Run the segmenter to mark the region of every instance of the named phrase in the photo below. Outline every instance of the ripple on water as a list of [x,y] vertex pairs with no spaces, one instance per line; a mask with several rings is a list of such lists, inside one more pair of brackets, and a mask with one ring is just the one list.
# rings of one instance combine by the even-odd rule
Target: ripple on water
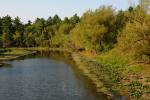
[[26,58],[21,60],[17,60],[8,62],[9,63],[11,67],[7,68],[1,68],[0,71],[0,100],[102,100],[106,99],[105,97],[101,97],[95,92],[86,87],[88,85],[85,85],[85,81],[77,77],[84,77],[76,74],[70,65],[62,61],[53,60],[52,58],[48,57],[29,57],[31,58]]

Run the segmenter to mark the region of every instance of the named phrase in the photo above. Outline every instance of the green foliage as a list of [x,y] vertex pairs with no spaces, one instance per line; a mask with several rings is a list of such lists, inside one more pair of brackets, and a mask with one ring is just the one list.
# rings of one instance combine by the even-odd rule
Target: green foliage
[[[140,9],[138,10],[137,10],[133,12],[134,14],[132,22],[128,22],[126,25],[126,26],[120,33],[118,37],[118,48],[121,52],[122,53],[127,53],[127,51],[131,58],[132,57],[134,58],[132,59],[143,61],[145,62],[150,61],[150,52],[149,54],[150,46],[150,27],[149,29],[150,23],[150,16],[145,14],[144,11]],[[140,12],[138,11],[140,10]],[[138,14],[140,13],[140,15]]]
[[74,25],[80,21],[80,19],[78,15],[76,14],[74,15],[70,18],[70,22]]
[[1,48],[0,49],[0,55],[1,55],[8,50]]
[[9,47],[10,47],[10,46],[12,42],[12,34],[11,34],[7,32],[5,32],[4,34],[3,32],[2,38],[3,46],[4,48]]
[[[100,8],[93,12],[94,11],[88,11],[85,13],[84,14],[81,19],[80,23],[73,29],[71,33],[72,33],[71,37],[72,37],[74,44],[76,47],[77,48],[83,48],[87,50],[93,50],[97,52],[97,51],[101,51],[103,50],[106,43],[106,37],[109,33],[109,27],[108,27],[110,23],[110,22],[113,18],[114,17],[114,13],[111,7],[102,7]],[[75,40],[78,40],[79,38],[80,42]]]
[[35,35],[31,32],[30,33],[26,33],[25,36],[26,37],[25,40],[25,44],[27,47],[31,47],[36,46],[35,43],[35,37],[34,39]]
[[52,22],[53,24],[57,24],[61,23],[61,21],[60,17],[56,14],[53,18]]
[[[68,36],[63,34],[58,34],[54,36],[51,41],[52,45],[52,47],[59,48],[65,48],[67,46],[66,42],[67,44],[67,40]],[[63,37],[63,38],[62,39],[62,37]]]
[[[47,19],[41,18],[37,18],[33,23],[29,20],[27,24],[23,24],[17,16],[14,20],[8,15],[0,19],[0,33],[1,40],[3,44],[3,47],[15,46],[24,47],[22,46],[29,47],[41,46],[48,47],[52,47],[50,48],[57,47],[66,48],[76,50],[84,50],[92,52],[94,54],[98,54],[102,52],[107,52],[101,56],[105,59],[104,55],[106,55],[112,64],[122,62],[122,61],[114,62],[121,58],[119,57],[116,59],[110,57],[114,55],[110,55],[111,49],[115,49],[117,53],[116,55],[120,54],[121,56],[125,56],[128,62],[132,61],[140,61],[145,63],[149,63],[150,59],[150,27],[149,29],[150,23],[150,15],[146,13],[146,11],[138,6],[134,8],[130,6],[128,10],[124,11],[115,12],[111,7],[106,7],[104,6],[99,8],[94,11],[88,10],[90,11],[85,12],[81,18],[76,14],[69,18],[65,17],[63,21],[57,14],[52,17],[51,16]],[[109,54],[110,58],[107,56]]]
[[23,38],[23,34],[18,31],[16,31],[14,35],[13,33],[13,40],[14,40],[16,44],[14,45],[18,46],[22,46],[23,44],[23,40],[22,42]]
[[69,34],[72,28],[73,28],[72,24],[69,24],[65,23],[61,25],[58,30],[58,33],[63,34]]
[[130,90],[129,89],[130,95],[131,97],[138,100],[140,97],[141,99],[141,95],[142,97],[143,93],[146,93],[147,94],[150,88],[149,86],[145,85],[144,85],[138,81],[132,81],[131,83],[126,86],[128,86]]
[[[5,48],[14,46],[19,47],[44,47],[62,49],[69,49],[77,51],[85,51],[92,55],[96,56],[92,66],[90,69],[98,76],[104,74],[109,77],[109,82],[117,83],[121,82],[122,78],[122,74],[121,72],[125,70],[129,72],[139,73],[140,71],[144,70],[145,64],[150,65],[150,15],[143,9],[139,6],[135,7],[129,7],[129,10],[123,11],[115,12],[112,7],[107,7],[103,6],[93,11],[90,10],[86,12],[80,17],[76,14],[71,17],[70,18],[66,17],[62,20],[57,14],[52,17],[51,16],[47,19],[41,18],[37,18],[34,22],[28,21],[28,23],[24,24],[21,22],[19,16],[14,19],[7,15],[7,16],[0,18],[0,46]],[[149,91],[145,90],[144,86],[137,82],[133,82],[129,85],[131,97],[138,99],[144,92],[149,94]],[[144,65],[139,65],[142,63]]]

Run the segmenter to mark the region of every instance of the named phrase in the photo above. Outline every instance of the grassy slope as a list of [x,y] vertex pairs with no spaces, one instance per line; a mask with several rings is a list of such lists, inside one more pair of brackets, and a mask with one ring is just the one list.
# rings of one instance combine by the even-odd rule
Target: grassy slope
[[101,74],[100,75],[102,74],[108,77],[108,79],[105,79],[107,78],[103,77],[104,80],[110,80],[107,82],[110,82],[112,87],[111,87],[113,91],[117,91],[121,93],[125,93],[129,95],[131,98],[136,99],[143,99],[145,100],[150,99],[150,74],[149,69],[150,71],[150,67],[149,65],[137,64],[130,64],[132,59],[128,55],[124,56],[121,56],[123,55],[117,53],[115,49],[105,53],[103,53],[92,58],[93,62],[97,64],[104,66],[102,67],[98,66],[102,69],[96,72]]
[[[129,57],[118,54],[115,49],[105,53],[103,53],[99,55],[91,56],[92,55],[87,53],[89,52],[78,52],[80,60],[84,63],[84,67],[92,74],[94,75],[94,79],[96,79],[97,89],[100,89],[100,91],[111,91],[117,93],[126,94],[130,96],[131,98],[136,99],[143,98],[150,99],[150,74],[149,72],[150,66],[146,65],[138,64],[134,64],[130,65],[128,64],[132,61],[131,60]],[[30,53],[31,52],[23,49],[27,49],[27,48],[15,49],[17,48],[13,48],[11,49],[10,49],[5,52],[1,53],[0,58],[0,60],[5,60],[15,58],[22,55]],[[39,48],[28,48],[29,51],[30,50],[56,50],[61,51],[61,49]],[[102,87],[107,87],[105,88],[100,88]],[[111,90],[109,90],[105,89],[107,88]],[[100,83],[100,81],[102,82],[104,83]],[[101,86],[104,85],[106,86]]]
[[12,60],[18,58],[18,57],[26,55],[32,53],[31,51],[24,50],[22,49],[12,48],[10,49],[5,49],[4,52],[1,52],[0,57],[0,61],[7,60]]

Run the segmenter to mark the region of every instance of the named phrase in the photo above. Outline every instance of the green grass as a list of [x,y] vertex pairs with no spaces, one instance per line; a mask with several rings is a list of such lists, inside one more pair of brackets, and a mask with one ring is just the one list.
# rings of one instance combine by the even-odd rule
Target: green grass
[[16,49],[9,49],[5,52],[1,54],[6,55],[19,55],[27,53],[28,53],[30,52],[26,50]]
[[112,83],[116,83],[120,82],[120,81],[122,78],[122,72],[127,68],[124,66],[127,66],[128,61],[124,58],[121,56],[119,56],[115,50],[112,50],[106,53],[103,53],[99,55],[94,58],[95,62],[96,62],[102,65],[103,67],[101,68],[105,71],[103,71],[105,74],[109,76],[109,78]]
[[[146,96],[150,94],[150,85],[148,85],[150,81],[150,78],[145,76],[143,75],[145,75],[149,76],[150,74],[145,73],[147,67],[146,67],[143,65],[138,64],[134,64],[130,65],[130,64],[132,61],[132,57],[130,57],[127,55],[122,56],[121,54],[116,51],[118,50],[113,49],[113,50],[106,52],[104,52],[94,57],[90,57],[82,56],[80,58],[81,62],[85,63],[86,67],[90,72],[90,73],[95,75],[95,76],[98,80],[103,82],[104,80],[104,84],[106,83],[105,87],[107,87],[112,91],[122,93],[122,92],[120,91],[125,89],[129,92],[127,93],[131,98],[135,99],[138,99],[144,95],[146,95]],[[3,60],[8,59],[14,57],[18,55],[22,55],[31,52],[24,49],[33,50],[62,50],[64,49],[48,48],[10,48],[12,49],[8,49],[2,50],[0,57],[0,61],[1,59]],[[148,83],[146,84],[145,84],[139,80],[142,78],[138,76],[140,76],[140,74],[141,72],[143,76],[141,77],[143,78],[145,83]]]
[[8,50],[1,48],[0,49],[0,55]]
[[[126,89],[127,93],[130,97],[134,99],[138,99],[142,97],[143,95],[145,96],[149,95],[150,91],[150,87],[149,78],[146,78],[147,75],[150,75],[150,73],[148,73],[146,72],[150,69],[147,68],[149,67],[141,64],[133,64],[131,65],[129,64],[135,61],[128,55],[129,54],[122,56],[121,53],[118,53],[117,50],[113,49],[113,50],[106,52],[101,53],[101,54],[96,56],[93,60],[93,62],[99,66],[100,70],[96,70],[99,76],[100,77],[101,77],[100,74],[105,75],[103,76],[108,77],[109,81],[108,82],[112,83],[111,85],[112,90],[116,90],[117,92],[121,92],[121,90]],[[147,83],[148,84],[144,84],[146,83],[141,80],[145,80]],[[105,80],[106,80],[106,78],[102,78]],[[128,84],[127,86],[125,85]]]
[[113,49],[113,50],[106,52],[103,53],[95,57],[95,59],[96,61],[104,64],[109,66],[113,66],[116,67],[114,66],[118,67],[122,67],[127,65],[128,63],[128,59],[125,57],[119,54],[118,54],[117,50]]
[[150,94],[150,86],[146,85],[144,85],[140,82],[136,80],[133,81],[129,84],[127,86],[129,89],[130,96],[135,99],[139,99],[143,94]]
[[129,66],[128,69],[129,71],[135,73],[139,73],[145,70],[145,66],[141,65],[131,65],[133,66]]
[[15,59],[20,56],[25,55],[31,52],[23,49],[11,48],[9,49],[5,49],[5,51],[1,52],[0,58],[1,62],[3,60],[8,60]]

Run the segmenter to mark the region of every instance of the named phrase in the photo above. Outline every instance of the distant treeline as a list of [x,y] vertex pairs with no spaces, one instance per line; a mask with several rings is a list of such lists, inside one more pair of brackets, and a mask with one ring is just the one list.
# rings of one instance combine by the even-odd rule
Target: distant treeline
[[116,11],[111,7],[107,7],[103,6],[93,11],[91,10],[87,11],[80,17],[76,14],[70,18],[66,17],[62,20],[58,15],[56,15],[47,19],[41,18],[37,18],[34,22],[28,21],[28,24],[23,24],[17,16],[14,20],[9,16],[7,16],[0,18],[0,36],[1,46],[5,48],[10,47],[42,47],[61,48],[77,50],[83,50],[92,52],[96,54],[102,52],[106,52],[115,48],[118,52],[122,53],[126,53],[130,54],[134,58],[141,59],[145,61],[149,61],[150,57],[150,15],[143,9],[138,6],[136,7],[130,7],[125,11]]

